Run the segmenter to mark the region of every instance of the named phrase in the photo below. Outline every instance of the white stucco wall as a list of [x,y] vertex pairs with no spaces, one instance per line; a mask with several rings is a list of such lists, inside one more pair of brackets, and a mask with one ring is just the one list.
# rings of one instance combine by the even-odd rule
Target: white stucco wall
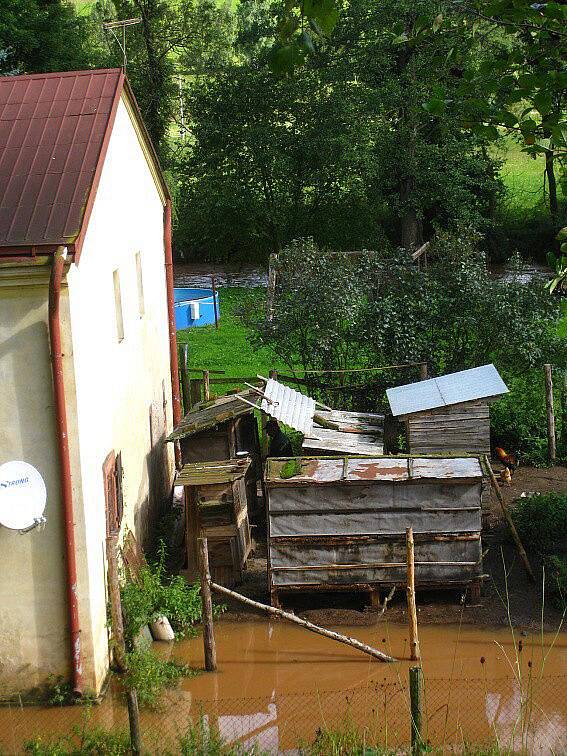
[[[85,688],[99,693],[108,672],[108,639],[106,622],[105,503],[102,466],[109,452],[122,453],[124,508],[122,532],[130,528],[141,542],[149,508],[148,459],[158,438],[172,429],[172,412],[163,228],[163,203],[124,100],[119,106],[79,262],[70,266],[61,296],[62,343],[72,475],[79,600]],[[44,477],[48,492],[47,527],[22,535],[0,527],[0,698],[42,684],[50,675],[70,678],[70,663],[62,506],[60,498],[48,327],[48,284],[51,262],[20,268],[0,267],[0,463],[18,458],[35,465]],[[125,339],[117,340],[113,273],[117,270],[120,279]],[[136,252],[141,254],[144,295],[144,315],[139,312]],[[173,448],[164,445],[169,480],[173,473]],[[150,437],[150,412],[154,418],[154,435]]]
[[45,265],[32,268],[0,268],[0,464],[13,460],[23,460],[35,466],[44,478],[48,494],[46,512],[46,527],[22,534],[0,526],[0,698],[38,686],[51,675],[68,675],[69,661],[65,589],[65,558],[55,435],[54,408],[49,349],[47,292],[50,267]]
[[[96,689],[100,687],[108,669],[104,546],[106,536],[105,505],[102,466],[109,452],[122,453],[124,508],[122,530],[131,529],[139,540],[144,540],[143,526],[148,512],[148,461],[152,445],[150,434],[150,411],[153,404],[156,437],[172,428],[172,414],[163,227],[163,205],[124,101],[119,106],[79,263],[71,267],[67,277],[69,292],[76,388],[78,449],[85,525],[83,534],[78,534],[78,548],[81,554],[79,578],[82,624],[91,628],[83,637],[87,675]],[[116,270],[119,275],[125,339],[118,341],[113,274]],[[141,255],[144,297],[144,315],[139,313],[136,253]],[[170,475],[173,469],[172,449],[167,445],[166,452]]]

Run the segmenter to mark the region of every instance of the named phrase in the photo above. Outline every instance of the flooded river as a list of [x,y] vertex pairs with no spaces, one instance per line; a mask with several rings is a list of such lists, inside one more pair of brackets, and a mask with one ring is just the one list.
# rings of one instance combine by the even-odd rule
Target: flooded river
[[[369,740],[393,746],[409,743],[408,666],[408,638],[406,626],[383,623],[376,626],[338,629],[401,659],[397,664],[382,664],[349,647],[281,622],[217,622],[216,635],[219,671],[184,680],[177,690],[168,693],[160,711],[143,713],[142,727],[149,752],[159,753],[201,715],[208,726],[214,724],[227,741],[256,746],[269,753],[295,753],[300,742],[312,742],[320,728],[350,724],[365,732]],[[542,754],[567,752],[567,635],[515,635],[516,648],[510,630],[447,626],[425,626],[419,629],[425,680],[426,735],[432,743],[447,750],[464,742],[489,743],[497,739],[504,746]],[[80,708],[43,709],[30,707],[23,709],[0,709],[0,752],[17,753],[23,741],[37,733],[48,739],[51,734],[69,732],[74,722],[80,724],[84,715]],[[103,727],[126,727],[126,714],[117,691],[111,691],[101,705],[91,709],[91,721]],[[199,637],[172,645],[154,644],[158,652],[200,668],[203,663],[202,641]]]

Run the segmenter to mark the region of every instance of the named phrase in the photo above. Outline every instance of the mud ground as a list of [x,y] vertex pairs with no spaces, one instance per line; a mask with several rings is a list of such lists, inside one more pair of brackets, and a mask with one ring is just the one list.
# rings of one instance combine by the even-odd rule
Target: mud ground
[[[561,613],[548,602],[544,604],[542,586],[542,565],[536,554],[531,551],[529,543],[524,544],[536,577],[536,584],[530,583],[512,541],[496,497],[492,494],[491,500],[492,508],[482,535],[484,557],[483,572],[489,576],[484,580],[480,605],[471,605],[462,590],[417,591],[418,622],[429,624],[449,624],[460,623],[486,627],[512,624],[519,630],[533,631],[541,628],[543,610],[544,630],[553,631],[561,626]],[[315,593],[293,594],[283,598],[283,608],[322,626],[340,626],[373,625],[383,622],[404,622],[406,618],[405,592],[398,589],[384,611],[370,609],[367,593]],[[501,489],[506,503],[510,508],[523,492],[567,491],[567,467],[551,468],[520,468],[516,471],[511,486],[504,485]],[[265,536],[258,527],[253,533],[256,546],[254,556],[249,560],[243,583],[234,589],[245,595],[269,604],[266,573],[266,551]],[[241,604],[228,602],[226,617],[235,620],[250,620],[259,615],[241,611]]]

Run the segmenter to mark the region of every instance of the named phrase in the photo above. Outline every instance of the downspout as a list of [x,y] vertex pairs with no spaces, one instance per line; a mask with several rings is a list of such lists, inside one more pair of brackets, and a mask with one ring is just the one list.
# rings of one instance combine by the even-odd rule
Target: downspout
[[[167,298],[170,351],[170,360],[172,395],[173,417],[174,427],[178,426],[181,420],[181,408],[178,360],[174,304],[174,292],[172,246],[172,211],[171,200],[167,198],[164,210],[164,243]],[[175,441],[175,456],[177,469],[181,467],[181,455],[179,443]]]
[[49,327],[55,408],[57,445],[58,449],[61,493],[63,505],[64,518],[68,610],[72,665],[72,683],[74,694],[81,695],[83,691],[83,674],[77,581],[76,553],[73,508],[71,470],[68,437],[66,405],[61,342],[60,305],[60,295],[65,263],[67,256],[67,247],[59,246],[54,255],[49,287]]

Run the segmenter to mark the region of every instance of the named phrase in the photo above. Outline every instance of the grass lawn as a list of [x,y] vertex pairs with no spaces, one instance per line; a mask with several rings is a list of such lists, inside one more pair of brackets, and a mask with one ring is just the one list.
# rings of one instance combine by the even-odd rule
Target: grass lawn
[[[240,306],[263,307],[264,289],[223,288],[219,290],[220,306],[219,330],[215,330],[215,325],[185,329],[177,332],[178,344],[188,343],[189,349],[189,367],[194,368],[225,371],[227,377],[252,377],[259,374],[267,377],[271,368],[287,372],[285,364],[275,356],[271,350],[264,348],[255,351],[247,339],[247,330],[237,317],[236,311]],[[221,394],[230,389],[243,384],[235,381],[220,385],[215,384],[210,388],[214,394]],[[200,377],[196,372],[192,377]]]

